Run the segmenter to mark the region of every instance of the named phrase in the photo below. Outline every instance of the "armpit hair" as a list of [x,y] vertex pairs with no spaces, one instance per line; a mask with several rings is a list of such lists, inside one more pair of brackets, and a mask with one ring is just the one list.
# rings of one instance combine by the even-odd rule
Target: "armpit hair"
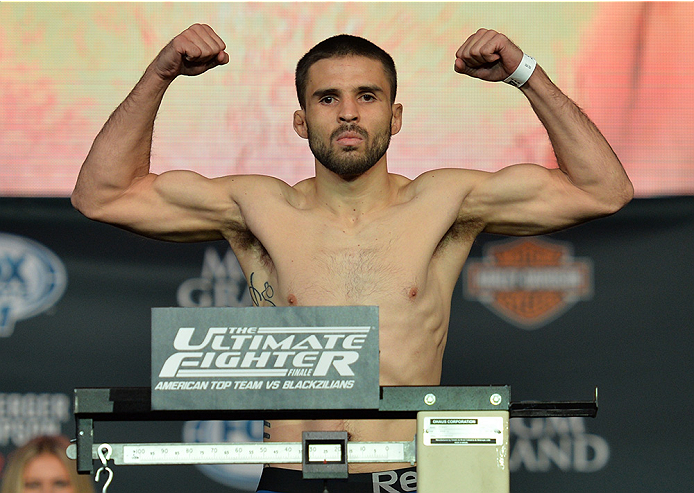
[[232,240],[231,240],[236,248],[245,251],[254,252],[263,263],[267,265],[272,264],[272,260],[268,252],[260,240],[248,229],[239,225],[232,225],[232,229],[234,233]]
[[484,224],[480,221],[476,220],[458,220],[451,225],[451,226],[439,242],[435,250],[434,255],[438,255],[440,253],[452,242],[472,242],[484,228]]

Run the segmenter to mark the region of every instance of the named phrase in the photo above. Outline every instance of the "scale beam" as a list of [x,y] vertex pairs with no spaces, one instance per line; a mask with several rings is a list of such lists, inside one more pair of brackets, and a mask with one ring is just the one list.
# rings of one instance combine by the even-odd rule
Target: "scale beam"
[[[219,443],[110,443],[112,450],[111,458],[116,465],[165,465],[226,464],[253,464],[302,463],[303,449],[302,442],[258,442],[228,443]],[[371,463],[404,462],[415,463],[415,441],[410,442],[360,442],[348,443],[348,459],[350,463]],[[319,455],[324,454],[329,461],[332,449],[325,447],[314,452]],[[68,456],[73,459],[77,459],[77,447],[73,444],[68,449]],[[94,461],[99,459],[99,445],[93,445],[91,457]]]

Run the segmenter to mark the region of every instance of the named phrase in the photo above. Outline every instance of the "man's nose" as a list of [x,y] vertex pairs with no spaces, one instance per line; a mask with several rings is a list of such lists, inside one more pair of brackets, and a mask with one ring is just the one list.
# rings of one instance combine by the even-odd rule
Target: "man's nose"
[[339,117],[340,121],[345,122],[355,122],[359,120],[359,115],[358,106],[356,100],[349,98],[343,100],[340,108]]

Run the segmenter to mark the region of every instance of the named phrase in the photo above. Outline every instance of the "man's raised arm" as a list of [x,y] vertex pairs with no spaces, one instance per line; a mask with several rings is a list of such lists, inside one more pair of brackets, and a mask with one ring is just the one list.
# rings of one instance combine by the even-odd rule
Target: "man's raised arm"
[[174,171],[157,176],[149,172],[151,147],[154,121],[164,94],[170,83],[179,75],[198,75],[216,66],[228,63],[229,59],[224,42],[208,25],[193,25],[166,45],[146,70],[143,76],[128,96],[112,114],[96,138],[80,172],[72,197],[72,204],[88,217],[120,226],[150,236],[168,239],[194,240],[218,237],[220,216],[224,214],[221,208],[229,205],[229,197],[224,197],[224,188],[218,180],[209,180],[190,171]]
[[616,212],[633,198],[633,188],[619,160],[599,130],[581,110],[553,84],[545,72],[530,59],[504,35],[491,30],[481,29],[467,40],[456,53],[455,70],[472,77],[494,82],[515,79],[548,133],[560,168],[551,170],[532,164],[523,164],[510,166],[492,174],[480,173],[474,186],[464,201],[461,215],[483,221],[488,232],[519,235],[546,233]]

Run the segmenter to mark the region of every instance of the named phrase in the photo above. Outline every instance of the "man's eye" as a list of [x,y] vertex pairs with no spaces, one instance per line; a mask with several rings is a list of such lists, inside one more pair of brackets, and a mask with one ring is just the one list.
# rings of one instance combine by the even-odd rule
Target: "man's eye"
[[362,94],[362,99],[366,101],[375,101],[376,99],[374,95],[370,94],[364,94],[363,96]]
[[326,104],[331,104],[335,101],[334,97],[330,96],[324,96],[320,101],[321,103]]

